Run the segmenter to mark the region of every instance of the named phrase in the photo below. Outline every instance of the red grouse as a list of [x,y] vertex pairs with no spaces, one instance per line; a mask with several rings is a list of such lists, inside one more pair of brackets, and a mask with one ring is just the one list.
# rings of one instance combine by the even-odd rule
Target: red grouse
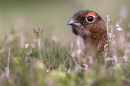
[[74,34],[79,36],[83,38],[81,39],[83,39],[86,51],[86,53],[89,53],[93,47],[97,49],[98,49],[99,52],[105,51],[104,50],[105,45],[108,45],[107,30],[106,25],[104,21],[101,16],[96,13],[96,12],[88,10],[81,10],[77,12],[71,17],[73,18],[70,18],[67,25],[71,25],[72,26],[72,30]]

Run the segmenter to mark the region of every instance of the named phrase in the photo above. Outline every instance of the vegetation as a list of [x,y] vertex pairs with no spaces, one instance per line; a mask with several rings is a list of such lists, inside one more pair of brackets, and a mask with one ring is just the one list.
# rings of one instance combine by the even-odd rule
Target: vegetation
[[[124,35],[124,45],[122,49],[122,47],[117,48],[117,47],[114,42],[114,35],[112,31],[112,27],[109,27],[109,23],[110,19],[107,15],[107,21],[108,27],[109,33],[110,45],[111,45],[110,49],[112,53],[111,57],[107,56],[106,52],[104,56],[105,60],[105,64],[98,64],[98,62],[95,66],[89,67],[84,61],[85,59],[83,58],[79,44],[72,46],[73,45],[69,44],[66,46],[60,46],[60,43],[58,43],[54,40],[52,40],[49,38],[44,37],[44,33],[42,35],[43,29],[34,29],[34,33],[37,37],[35,41],[32,40],[29,44],[25,44],[23,48],[20,44],[20,40],[21,40],[17,33],[18,33],[12,26],[10,29],[10,33],[9,35],[4,37],[0,44],[0,69],[1,73],[0,82],[2,86],[81,86],[79,85],[86,86],[129,86],[130,82],[130,62],[128,57],[130,56],[129,53],[129,39],[130,37],[128,35]],[[123,31],[121,27],[120,26],[120,21],[117,21],[116,25],[118,33],[123,35]],[[12,40],[10,41],[7,39],[11,36],[12,36]],[[84,67],[81,66],[83,65]]]
[[[66,1],[58,0],[41,0],[37,1],[33,0],[29,1],[30,0],[17,0],[3,1],[1,0],[0,7],[0,86],[129,86],[130,84],[130,36],[129,31],[130,27],[129,14],[128,9],[130,8],[129,4],[130,0],[113,0],[115,1],[107,0],[91,0],[93,1],[85,0],[64,0]],[[84,49],[81,47],[84,47],[82,43],[78,37],[72,35],[71,30],[66,24],[68,20],[74,12],[81,9],[92,10],[96,12],[102,16],[107,24],[109,41],[110,43],[110,53],[106,50],[103,57],[105,62],[106,63],[102,64],[96,63],[97,64],[91,67],[85,63],[88,58],[83,56]],[[110,20],[109,16],[103,17],[109,13],[111,20]],[[41,29],[37,29],[38,26]]]

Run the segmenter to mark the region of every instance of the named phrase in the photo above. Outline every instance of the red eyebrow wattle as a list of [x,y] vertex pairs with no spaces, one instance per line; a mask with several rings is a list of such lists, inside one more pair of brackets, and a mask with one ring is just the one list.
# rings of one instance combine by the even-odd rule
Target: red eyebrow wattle
[[91,12],[87,14],[86,13],[85,18],[87,18],[88,16],[92,16],[96,18],[98,16],[93,12]]

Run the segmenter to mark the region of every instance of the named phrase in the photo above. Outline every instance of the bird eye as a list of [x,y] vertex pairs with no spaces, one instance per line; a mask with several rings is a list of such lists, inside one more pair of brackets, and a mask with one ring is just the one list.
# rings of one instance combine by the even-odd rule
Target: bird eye
[[90,23],[94,22],[94,17],[92,16],[88,16],[86,19],[87,22]]

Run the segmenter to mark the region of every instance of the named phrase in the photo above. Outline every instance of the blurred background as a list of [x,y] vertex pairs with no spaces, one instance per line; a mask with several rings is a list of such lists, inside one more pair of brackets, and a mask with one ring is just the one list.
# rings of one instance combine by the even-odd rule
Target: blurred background
[[43,36],[46,35],[46,36],[50,36],[54,39],[60,42],[62,43],[60,44],[65,44],[69,42],[75,41],[76,37],[73,33],[72,35],[72,31],[70,26],[67,26],[67,23],[69,19],[76,11],[81,10],[92,10],[96,12],[102,16],[105,21],[106,21],[106,15],[110,15],[109,16],[111,20],[111,25],[114,26],[115,26],[116,21],[121,18],[122,20],[121,27],[122,27],[124,31],[128,33],[130,30],[130,1],[128,0],[12,0],[8,1],[0,0],[0,38],[5,35],[9,33],[9,28],[12,27],[16,30],[19,30],[22,35],[30,37],[35,37],[35,35],[33,32],[33,28],[44,28]]

